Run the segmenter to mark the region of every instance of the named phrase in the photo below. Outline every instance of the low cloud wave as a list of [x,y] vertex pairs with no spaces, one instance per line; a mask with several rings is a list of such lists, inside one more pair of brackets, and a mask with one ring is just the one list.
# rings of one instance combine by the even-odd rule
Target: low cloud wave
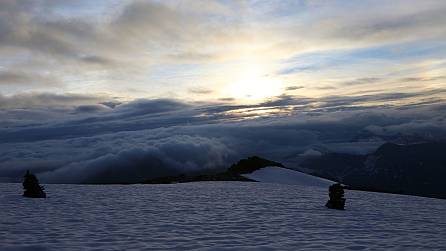
[[[230,158],[233,153],[222,143],[215,139],[183,135],[155,140],[148,140],[145,142],[136,138],[132,139],[127,138],[127,145],[133,145],[133,147],[117,147],[91,158],[77,162],[71,163],[61,168],[51,171],[42,173],[42,180],[50,182],[75,183],[115,183],[140,182],[144,179],[186,173],[201,171],[208,169],[214,170],[222,167]],[[115,142],[106,142],[109,144],[119,143],[119,139],[115,139]],[[97,146],[96,150],[100,151],[101,146]]]

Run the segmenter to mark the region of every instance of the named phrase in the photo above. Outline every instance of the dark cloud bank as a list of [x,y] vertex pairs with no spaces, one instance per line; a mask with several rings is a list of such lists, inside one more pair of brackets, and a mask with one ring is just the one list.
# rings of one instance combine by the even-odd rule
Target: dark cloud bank
[[[0,176],[2,181],[18,181],[26,169],[34,171],[46,182],[76,183],[135,182],[152,177],[225,168],[240,158],[252,155],[258,155],[282,162],[290,167],[296,167],[302,158],[328,151],[356,153],[368,153],[386,141],[406,143],[430,140],[446,140],[446,106],[441,99],[424,99],[404,105],[366,105],[371,102],[384,104],[394,100],[405,101],[427,93],[413,94],[394,93],[382,95],[349,97],[331,97],[314,99],[292,96],[282,96],[259,105],[201,104],[186,103],[176,100],[163,99],[153,100],[138,100],[120,104],[115,101],[96,97],[72,96],[33,95],[27,96],[27,102],[20,101],[21,97],[0,98],[6,108],[0,111],[1,126],[0,131]],[[44,106],[44,99],[50,100],[50,106]],[[7,104],[20,103],[19,107]]]

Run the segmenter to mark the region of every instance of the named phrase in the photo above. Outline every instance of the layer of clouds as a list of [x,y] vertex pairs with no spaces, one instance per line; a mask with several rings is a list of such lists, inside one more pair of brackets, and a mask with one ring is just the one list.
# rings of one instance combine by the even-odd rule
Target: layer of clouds
[[46,84],[44,85],[49,86],[58,85],[61,81],[51,76],[48,77],[44,75],[31,75],[25,72],[19,72],[15,71],[11,72],[1,72],[0,70],[0,86],[12,85],[10,86],[18,85],[31,86],[41,84]]
[[51,107],[72,106],[78,105],[95,104],[102,100],[107,100],[98,96],[85,95],[75,94],[64,94],[42,93],[27,93],[11,96],[6,96],[0,95],[0,108],[4,109],[21,108]]
[[[124,136],[125,144],[115,147],[112,145],[121,143],[123,139],[116,137],[109,137],[101,138],[109,144],[110,151],[100,155],[91,156],[92,158],[69,164],[61,168],[43,174],[42,179],[47,180],[68,183],[114,183],[139,182],[147,178],[176,175],[186,173],[191,173],[206,170],[214,170],[222,167],[227,161],[232,152],[224,145],[215,139],[195,136],[179,135],[166,138],[151,139],[140,133],[132,135],[118,135]],[[105,147],[100,145],[95,147]]]
[[[315,99],[292,96],[283,96],[271,101],[256,105],[196,104],[167,99],[149,100],[137,100],[116,105],[112,107],[102,105],[99,98],[96,105],[75,103],[56,112],[52,107],[26,108],[28,113],[39,111],[43,115],[29,118],[25,121],[20,121],[16,113],[16,120],[11,119],[9,126],[3,125],[0,129],[0,174],[1,180],[17,181],[27,168],[35,172],[46,182],[83,183],[136,182],[149,178],[186,173],[221,170],[243,157],[258,155],[282,162],[291,167],[296,167],[302,159],[323,152],[336,151],[360,154],[372,151],[382,143],[388,141],[403,143],[436,140],[446,140],[446,118],[444,101],[421,102],[404,105],[392,105],[392,101],[412,100],[413,95],[397,93],[392,95],[352,97],[335,97]],[[388,105],[366,106],[371,101],[386,101]],[[41,117],[53,117],[43,121]]]

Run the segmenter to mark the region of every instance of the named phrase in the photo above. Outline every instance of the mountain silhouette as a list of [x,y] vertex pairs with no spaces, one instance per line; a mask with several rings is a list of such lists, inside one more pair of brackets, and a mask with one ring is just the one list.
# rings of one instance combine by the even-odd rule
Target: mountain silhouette
[[301,165],[304,169],[309,170],[311,174],[344,183],[355,189],[405,194],[441,198],[446,198],[446,187],[444,183],[446,179],[446,143],[442,142],[429,142],[409,145],[400,145],[392,143],[386,143],[379,147],[374,153],[366,155],[357,155],[341,153],[328,153],[318,157],[313,157],[304,161]]

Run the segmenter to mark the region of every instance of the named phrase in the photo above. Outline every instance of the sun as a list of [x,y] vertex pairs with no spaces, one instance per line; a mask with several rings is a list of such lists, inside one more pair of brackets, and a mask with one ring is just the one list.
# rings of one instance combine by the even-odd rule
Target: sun
[[260,101],[272,97],[277,96],[281,94],[283,90],[282,84],[280,80],[269,75],[263,71],[260,66],[254,64],[246,69],[237,76],[231,84],[227,88],[227,92],[229,96],[238,100],[256,101]]

